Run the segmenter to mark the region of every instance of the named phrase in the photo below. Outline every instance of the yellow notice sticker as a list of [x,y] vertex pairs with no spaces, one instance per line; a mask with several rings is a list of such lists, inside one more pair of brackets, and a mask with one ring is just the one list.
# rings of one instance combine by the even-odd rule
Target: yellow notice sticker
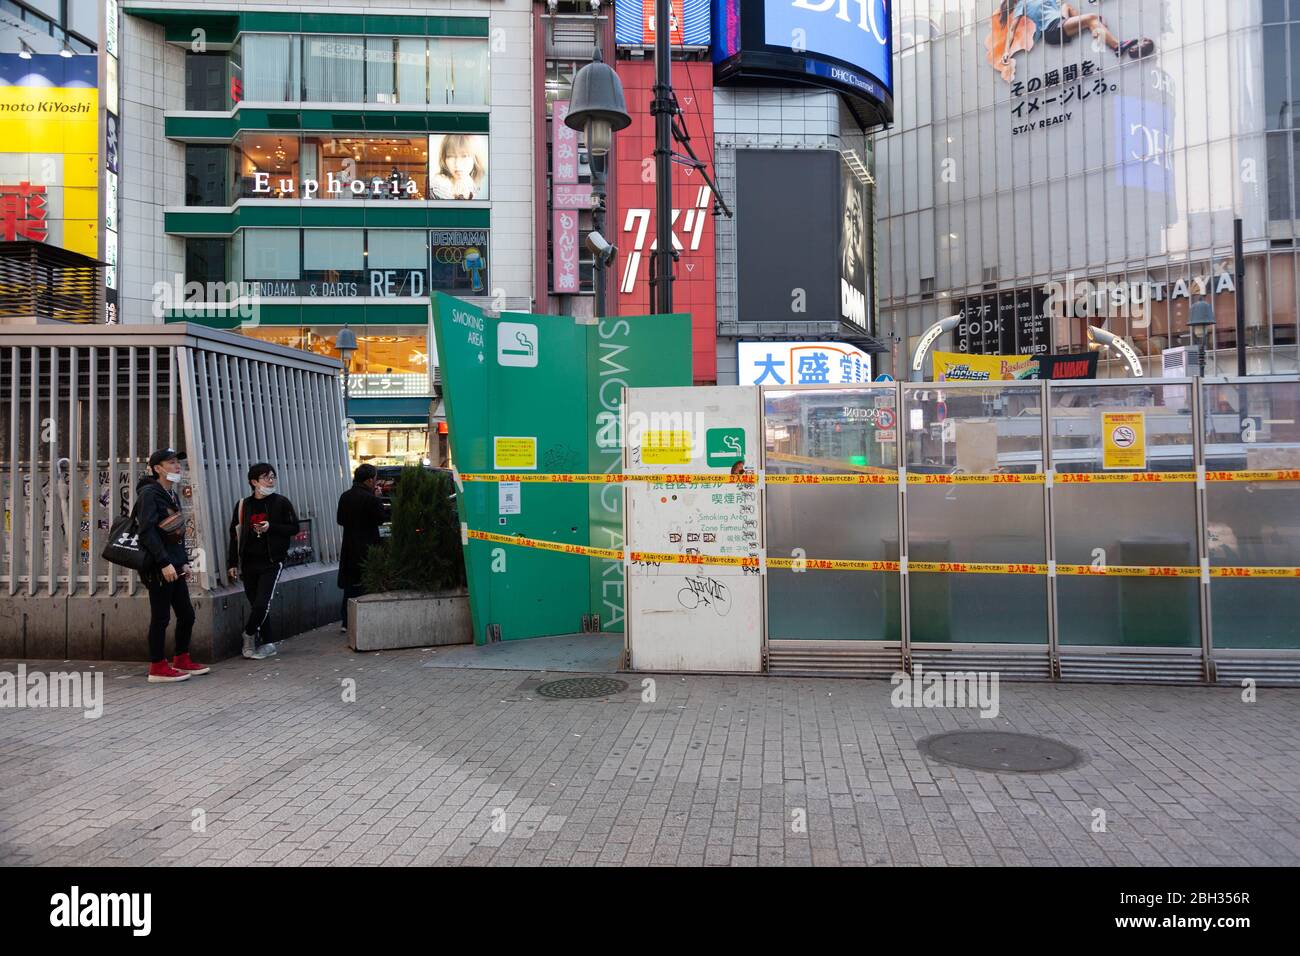
[[494,469],[505,469],[535,470],[537,466],[536,451],[537,437],[497,436],[494,439]]
[[1103,469],[1138,469],[1145,470],[1147,465],[1144,418],[1143,412],[1121,413],[1103,413],[1102,417]]
[[687,430],[646,431],[641,444],[641,464],[681,465],[690,463],[692,456],[691,431]]

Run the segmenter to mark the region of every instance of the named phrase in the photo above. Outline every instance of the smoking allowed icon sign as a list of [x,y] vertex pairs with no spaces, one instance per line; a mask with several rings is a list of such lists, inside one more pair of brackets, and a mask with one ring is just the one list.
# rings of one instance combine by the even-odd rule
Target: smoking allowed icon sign
[[536,325],[527,323],[500,322],[497,331],[497,342],[498,362],[501,366],[524,367],[532,368],[538,365],[538,330]]

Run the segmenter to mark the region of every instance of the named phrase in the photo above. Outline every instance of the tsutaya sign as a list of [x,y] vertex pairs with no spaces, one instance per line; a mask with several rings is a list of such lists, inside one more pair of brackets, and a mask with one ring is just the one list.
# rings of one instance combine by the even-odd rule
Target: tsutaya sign
[[[325,195],[337,197],[347,192],[357,196],[369,193],[377,197],[389,197],[398,192],[405,192],[408,197],[419,198],[419,186],[413,179],[406,179],[404,183],[396,177],[388,179],[377,177],[368,180],[360,179],[337,179],[332,172],[327,172]],[[253,194],[272,197],[276,194],[294,194],[298,188],[298,183],[293,177],[277,177],[275,191],[271,184],[271,173],[258,171],[254,173]],[[301,198],[311,199],[321,192],[320,180],[305,177],[301,182]]]
[[1234,276],[1231,271],[1221,271],[1216,275],[1204,275],[1178,278],[1172,282],[1144,280],[1124,281],[1076,279],[1072,272],[1062,281],[1049,282],[1044,286],[1046,315],[1058,318],[1066,314],[1081,317],[1111,314],[1111,310],[1139,306],[1149,302],[1159,302],[1236,292]]

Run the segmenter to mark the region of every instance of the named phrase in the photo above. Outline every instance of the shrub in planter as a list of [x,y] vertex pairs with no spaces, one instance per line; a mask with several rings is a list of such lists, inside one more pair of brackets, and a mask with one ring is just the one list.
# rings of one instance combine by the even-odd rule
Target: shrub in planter
[[370,549],[362,568],[363,585],[370,593],[405,590],[440,592],[462,589],[466,581],[458,518],[454,504],[454,485],[447,474],[414,466],[403,469],[393,492],[390,536],[379,545]]

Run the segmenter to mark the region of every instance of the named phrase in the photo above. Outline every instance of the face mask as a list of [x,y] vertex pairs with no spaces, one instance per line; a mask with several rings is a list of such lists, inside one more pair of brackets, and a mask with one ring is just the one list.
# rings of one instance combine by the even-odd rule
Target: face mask
[[276,487],[275,483],[268,486],[257,486],[256,493],[259,497],[264,497],[274,493]]
[[164,474],[167,480],[175,484],[181,482],[183,476],[181,472],[165,472]]

